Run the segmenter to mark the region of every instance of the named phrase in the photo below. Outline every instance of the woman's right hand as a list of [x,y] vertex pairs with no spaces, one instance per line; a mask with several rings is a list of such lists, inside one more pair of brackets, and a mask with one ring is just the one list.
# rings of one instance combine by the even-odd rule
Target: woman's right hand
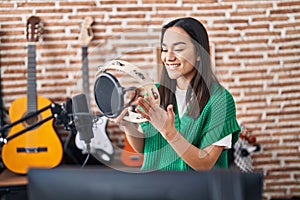
[[144,134],[138,130],[138,124],[136,124],[132,122],[125,120],[124,119],[128,111],[128,109],[132,109],[130,108],[125,108],[120,114],[118,117],[114,118],[110,118],[109,120],[118,125],[119,125],[120,129],[126,133],[126,135],[133,136],[137,138],[143,138],[144,136]]
[[122,126],[126,126],[131,122],[129,122],[125,120],[124,119],[124,118],[128,112],[128,108],[127,108],[123,109],[123,110],[118,117],[114,118],[109,118],[109,120],[118,125]]

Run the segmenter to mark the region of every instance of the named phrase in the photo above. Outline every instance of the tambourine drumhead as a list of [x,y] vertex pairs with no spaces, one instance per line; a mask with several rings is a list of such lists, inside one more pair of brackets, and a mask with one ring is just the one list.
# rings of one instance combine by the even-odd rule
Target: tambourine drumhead
[[[126,73],[135,79],[143,88],[154,101],[158,104],[160,104],[160,98],[159,93],[155,85],[152,80],[137,67],[125,61],[119,60],[113,60],[100,67],[96,75],[97,78],[94,86],[94,90],[95,100],[97,105],[100,110],[106,117],[111,118],[115,118],[121,113],[123,109],[129,106],[132,102],[134,98],[132,98],[128,104],[124,106],[124,93],[129,90],[134,90],[136,96],[136,87],[131,87],[126,89],[121,86],[118,81],[113,75],[106,72],[108,70],[114,70],[121,71]],[[139,123],[147,121],[147,120],[137,113],[133,112],[129,109],[128,112],[129,115],[124,117],[125,120],[130,121],[135,123]]]
[[122,109],[124,105],[124,99],[123,90],[117,79],[112,75],[106,72],[105,73],[101,73],[97,78],[95,82],[94,88],[95,100],[97,105],[100,110],[106,117],[110,118],[114,118],[118,116],[122,110]]

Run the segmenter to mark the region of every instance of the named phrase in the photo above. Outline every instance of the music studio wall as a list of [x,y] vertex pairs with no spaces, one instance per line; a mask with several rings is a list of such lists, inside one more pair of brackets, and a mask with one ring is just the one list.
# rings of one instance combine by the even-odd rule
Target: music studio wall
[[[83,91],[82,81],[84,76],[88,73],[91,108],[96,113],[97,109],[93,100],[93,83],[97,67],[112,59],[119,58],[129,61],[143,69],[154,81],[158,81],[159,69],[159,45],[160,29],[163,24],[177,17],[192,16],[200,20],[206,27],[209,33],[212,50],[212,57],[217,75],[226,88],[232,93],[236,102],[238,121],[249,129],[261,146],[260,150],[252,155],[255,170],[264,172],[264,199],[269,199],[277,197],[290,197],[294,195],[300,195],[300,105],[300,65],[300,1],[293,0],[281,1],[277,0],[263,1],[211,0],[207,1],[197,0],[130,0],[124,1],[118,0],[90,1],[33,1],[9,0],[0,2],[1,77],[2,93],[4,108],[8,111],[13,101],[27,94],[27,49],[29,42],[26,36],[26,22],[30,16],[36,16],[40,18],[42,23],[38,41],[34,42],[36,49],[36,87],[37,95],[45,97],[56,103],[63,103],[70,97]],[[107,131],[113,143],[120,147],[124,146],[123,133],[117,126],[109,124]],[[83,23],[86,17],[92,17],[91,30],[94,36],[89,40],[83,41],[81,37]],[[84,43],[88,48],[88,71],[82,72],[82,47]],[[125,84],[136,84],[128,77],[119,75]],[[65,131],[60,129],[61,136],[65,137]]]

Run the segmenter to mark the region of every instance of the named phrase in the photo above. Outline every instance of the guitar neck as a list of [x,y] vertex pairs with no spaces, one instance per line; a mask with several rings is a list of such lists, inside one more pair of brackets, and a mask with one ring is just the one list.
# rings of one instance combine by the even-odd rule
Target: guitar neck
[[89,107],[90,102],[89,87],[89,78],[88,61],[88,47],[85,45],[83,45],[82,48],[82,78],[83,76],[82,81],[83,92],[86,96]]
[[30,112],[35,112],[37,109],[37,102],[36,83],[36,46],[32,44],[29,44],[28,47],[28,66],[27,85],[27,111]]

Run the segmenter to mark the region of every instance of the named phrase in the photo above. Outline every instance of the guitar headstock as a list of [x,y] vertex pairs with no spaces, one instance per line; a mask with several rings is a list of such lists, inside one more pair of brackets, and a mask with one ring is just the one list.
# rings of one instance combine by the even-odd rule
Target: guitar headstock
[[93,22],[93,18],[91,17],[85,17],[84,21],[82,22],[80,34],[79,39],[81,41],[82,45],[88,45],[90,41],[91,41],[93,37],[93,33],[91,27],[91,26]]
[[39,17],[33,16],[32,16],[27,20],[26,31],[26,35],[27,41],[32,42],[36,42],[38,41],[42,31],[41,25],[41,21]]

